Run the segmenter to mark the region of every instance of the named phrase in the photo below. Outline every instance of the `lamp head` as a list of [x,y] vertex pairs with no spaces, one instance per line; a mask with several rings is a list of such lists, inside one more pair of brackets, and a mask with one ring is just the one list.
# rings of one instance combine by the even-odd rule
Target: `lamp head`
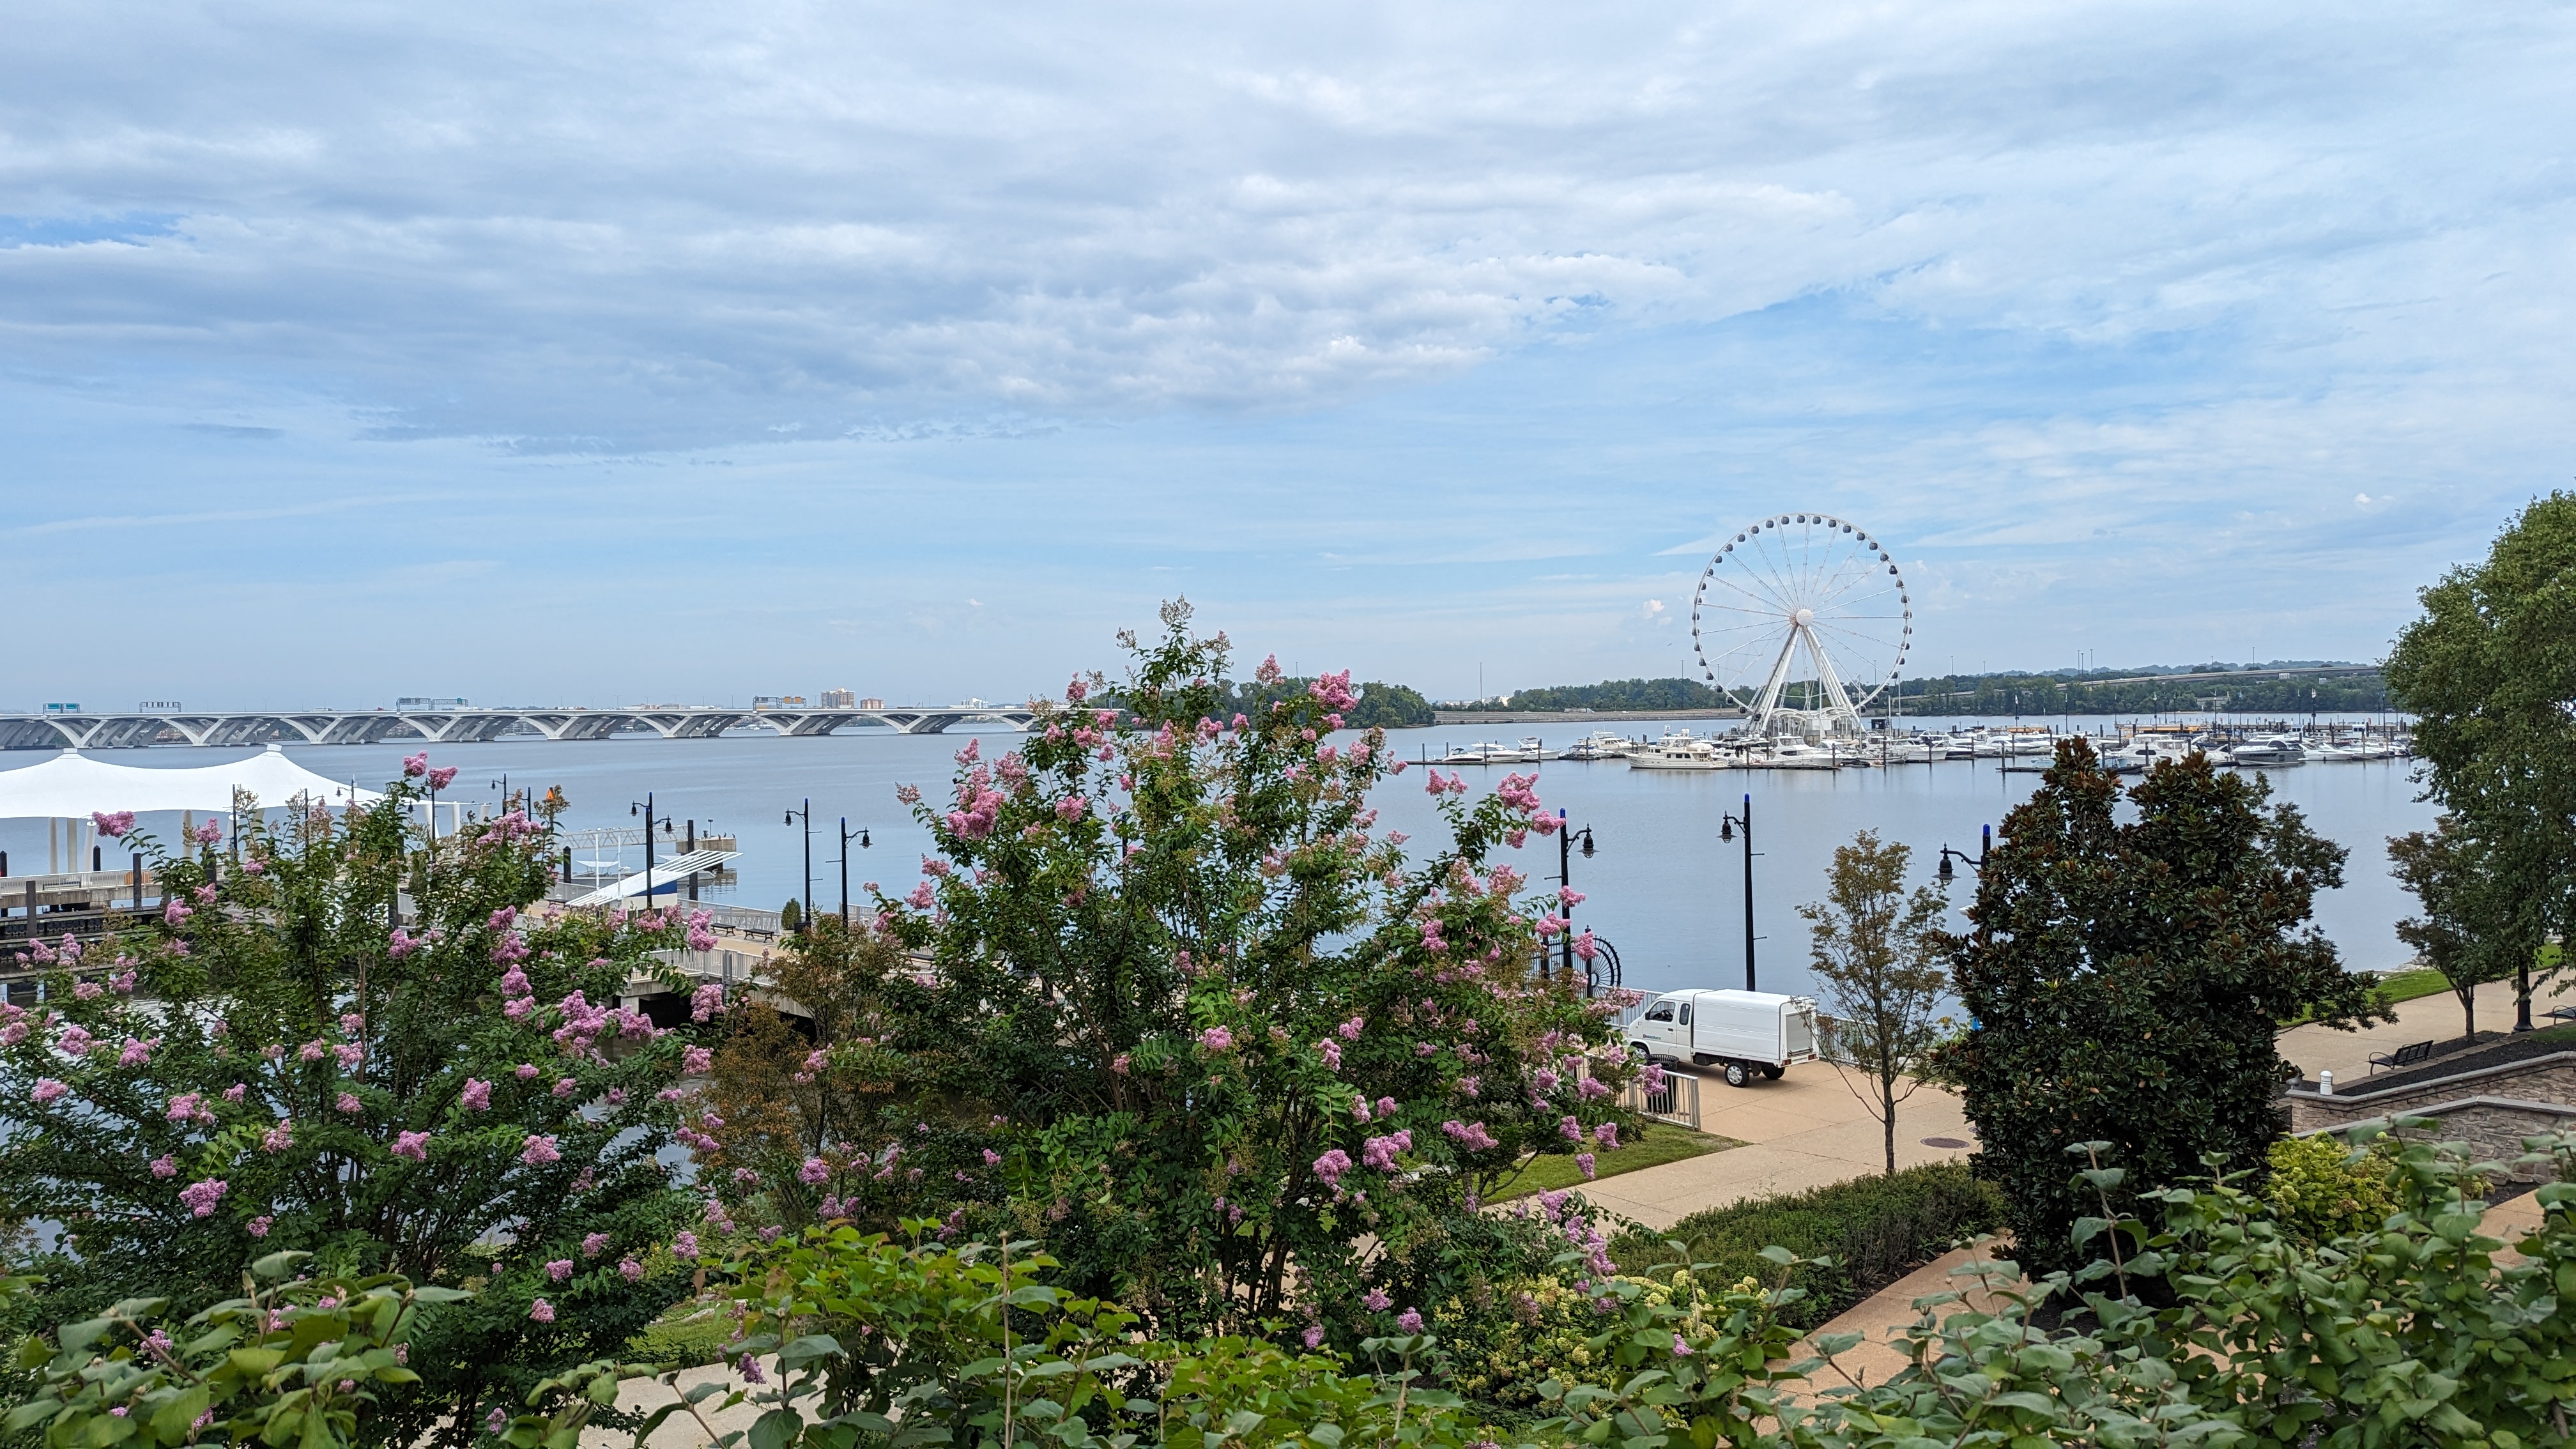
[[1937,868],[1937,878],[1944,883],[1954,881],[1955,873],[1950,851],[1944,846]]
[[785,811],[783,815],[782,823],[790,825],[794,823],[795,812],[792,808]]
[[1587,827],[1582,833],[1581,854],[1587,858],[1592,858],[1596,852],[1596,846],[1591,832]]
[[859,838],[859,842],[863,849],[871,848],[871,843],[867,829],[863,827],[862,831]]
[[1731,842],[1734,838],[1733,821],[1731,816],[1722,817],[1721,830],[1721,840]]
[[640,814],[641,807],[630,802],[630,819]]

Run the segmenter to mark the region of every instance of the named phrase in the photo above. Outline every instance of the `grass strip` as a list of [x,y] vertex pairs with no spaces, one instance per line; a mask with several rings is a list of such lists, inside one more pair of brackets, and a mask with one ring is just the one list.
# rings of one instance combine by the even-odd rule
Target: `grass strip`
[[[1596,1179],[1603,1179],[1744,1145],[1738,1140],[1663,1123],[1649,1123],[1639,1137],[1632,1139],[1618,1151],[1596,1153]],[[1525,1160],[1523,1172],[1491,1200],[1499,1202],[1550,1190],[1582,1188],[1586,1183],[1572,1155],[1544,1155]]]

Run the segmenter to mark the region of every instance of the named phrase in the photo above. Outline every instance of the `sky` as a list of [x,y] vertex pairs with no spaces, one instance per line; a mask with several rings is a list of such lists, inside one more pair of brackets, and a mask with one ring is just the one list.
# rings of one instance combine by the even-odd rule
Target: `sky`
[[1041,5],[152,3],[109,7],[21,0],[0,58],[0,597],[13,644],[0,706],[370,707],[415,694],[499,704],[709,702],[846,687],[900,702],[1020,698],[1119,659],[1114,637],[1181,595],[1249,656],[1412,683],[1435,696],[1691,670],[1692,593],[1711,550],[1759,517],[1822,511],[1880,538],[1903,569],[1916,631],[1904,672],[2380,656],[2423,587],[2576,470],[2576,9],[2566,4]]

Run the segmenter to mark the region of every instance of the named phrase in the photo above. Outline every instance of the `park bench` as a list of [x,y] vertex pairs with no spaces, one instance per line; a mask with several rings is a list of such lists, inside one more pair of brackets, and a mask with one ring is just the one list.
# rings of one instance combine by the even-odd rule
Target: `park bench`
[[2544,1014],[2547,1018],[2564,1022],[2576,1022],[2576,1006],[2561,1006],[2548,1010]]
[[2401,1069],[2420,1064],[2430,1059],[2433,1054],[2435,1043],[2429,1040],[2401,1046],[2395,1053],[2371,1055],[2369,1059],[2370,1068],[2374,1071],[2382,1067]]

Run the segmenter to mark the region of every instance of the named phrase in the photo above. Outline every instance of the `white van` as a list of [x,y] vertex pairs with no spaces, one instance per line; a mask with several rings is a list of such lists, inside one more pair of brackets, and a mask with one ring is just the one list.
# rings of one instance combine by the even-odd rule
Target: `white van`
[[1738,990],[1690,990],[1661,995],[1626,1026],[1629,1050],[1647,1059],[1667,1059],[1699,1067],[1721,1066],[1728,1085],[1746,1087],[1755,1073],[1777,1080],[1791,1063],[1817,1061],[1816,1002],[1811,998]]

